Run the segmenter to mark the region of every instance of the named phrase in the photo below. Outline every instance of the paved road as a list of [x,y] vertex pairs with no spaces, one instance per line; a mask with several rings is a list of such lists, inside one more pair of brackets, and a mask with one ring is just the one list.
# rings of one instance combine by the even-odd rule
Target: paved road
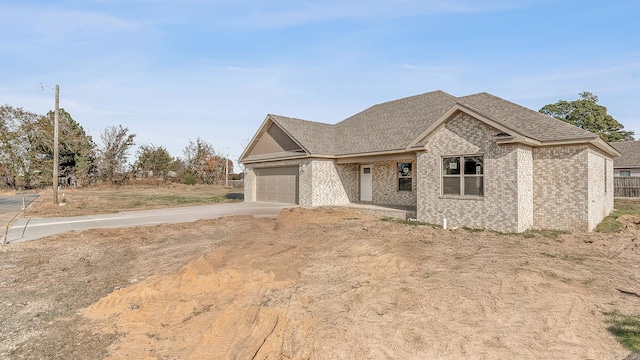
[[[0,214],[13,213],[17,213],[21,211],[22,207],[22,202],[23,200],[22,195],[17,195],[13,196],[0,196]],[[24,197],[25,205],[28,205],[40,195],[36,194],[25,194]]]
[[20,219],[10,226],[7,237],[7,243],[20,241],[33,240],[70,231],[78,231],[96,228],[108,228],[141,226],[168,223],[174,223],[191,222],[202,219],[210,219],[232,215],[252,215],[256,217],[276,217],[282,209],[297,206],[290,204],[251,202],[243,202],[189,207],[126,212],[111,214],[61,218],[34,218]]

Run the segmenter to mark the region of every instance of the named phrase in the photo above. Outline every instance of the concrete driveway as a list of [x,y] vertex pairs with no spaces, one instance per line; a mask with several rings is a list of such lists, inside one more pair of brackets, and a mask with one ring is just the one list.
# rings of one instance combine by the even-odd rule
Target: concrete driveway
[[291,204],[256,202],[243,202],[176,208],[136,211],[108,214],[60,218],[31,218],[21,219],[13,223],[9,228],[6,239],[8,243],[37,239],[70,231],[78,231],[96,228],[111,228],[145,226],[169,223],[175,223],[192,222],[203,219],[212,219],[224,216],[239,215],[251,215],[257,217],[277,217],[281,210],[298,206]]

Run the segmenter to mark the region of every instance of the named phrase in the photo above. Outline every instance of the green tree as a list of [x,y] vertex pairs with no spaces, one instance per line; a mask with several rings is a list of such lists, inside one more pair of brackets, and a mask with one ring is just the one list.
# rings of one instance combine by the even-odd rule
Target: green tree
[[[59,175],[68,179],[74,176],[78,186],[89,182],[91,174],[95,172],[96,168],[96,159],[95,157],[96,145],[91,137],[87,135],[82,126],[72,118],[70,114],[64,109],[59,109]],[[50,138],[53,139],[53,128],[52,123],[54,114],[51,110],[47,115],[50,120],[48,123]],[[48,156],[47,159],[53,160],[53,149],[50,147],[44,150]]]
[[169,171],[173,170],[174,164],[174,159],[164,146],[159,146],[143,144],[138,147],[137,154],[137,159],[134,166],[137,171],[141,171],[144,176],[152,176],[161,177],[166,180]]
[[[7,105],[0,108],[0,165],[0,171],[4,184],[13,187],[20,185],[28,188],[51,184],[53,161],[53,110],[44,116]],[[94,144],[91,137],[87,136],[83,129],[64,109],[60,109],[59,125],[60,175],[69,179],[75,174],[77,181],[84,181],[94,166]]]
[[36,156],[36,152],[30,139],[34,137],[39,138],[44,138],[34,125],[38,122],[40,116],[34,113],[7,105],[5,105],[0,108],[0,176],[4,185],[14,188],[20,186],[31,187],[32,179],[38,176],[38,169],[35,163]]
[[108,126],[101,134],[101,139],[102,143],[98,148],[98,166],[102,177],[111,182],[115,180],[117,176],[121,176],[125,174],[129,152],[130,148],[135,145],[134,139],[136,134],[129,134],[129,129],[118,126]]
[[586,130],[600,135],[604,140],[609,142],[620,141],[634,141],[634,131],[624,131],[624,126],[607,113],[607,108],[598,104],[598,97],[590,92],[581,92],[578,99],[573,101],[560,100],[553,104],[549,104],[540,109],[539,112],[574,125]]

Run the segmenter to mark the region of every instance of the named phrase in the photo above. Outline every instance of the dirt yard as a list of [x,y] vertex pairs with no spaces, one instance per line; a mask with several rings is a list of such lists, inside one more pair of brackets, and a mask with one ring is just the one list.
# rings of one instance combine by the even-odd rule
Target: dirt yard
[[431,228],[385,221],[347,209],[284,210],[277,220],[231,217],[188,224],[132,229],[95,230],[0,247],[0,358],[16,359],[398,359],[623,359],[629,354],[607,329],[610,313],[638,314],[640,307],[640,219],[622,215],[623,231],[615,234],[584,233],[566,234],[553,238]]

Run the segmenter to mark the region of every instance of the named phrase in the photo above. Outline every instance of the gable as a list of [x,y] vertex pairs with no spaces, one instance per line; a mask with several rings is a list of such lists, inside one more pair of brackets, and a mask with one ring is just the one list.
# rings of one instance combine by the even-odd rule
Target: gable
[[434,131],[429,137],[425,139],[424,147],[428,152],[444,155],[476,154],[490,152],[494,153],[498,148],[496,145],[496,137],[502,131],[464,112],[458,111]]
[[264,133],[257,140],[248,154],[248,156],[255,156],[288,152],[304,152],[300,145],[295,141],[283,130],[279,126],[272,122],[271,122]]
[[416,137],[414,141],[406,148],[408,149],[417,147],[419,148],[424,146],[432,135],[445,125],[452,119],[465,115],[461,118],[469,119],[473,119],[483,123],[491,128],[496,129],[496,138],[505,138],[512,139],[516,137],[523,138],[523,137],[512,129],[508,128],[497,122],[482,115],[474,110],[460,104],[455,104],[438,119],[429,126],[426,130]]

